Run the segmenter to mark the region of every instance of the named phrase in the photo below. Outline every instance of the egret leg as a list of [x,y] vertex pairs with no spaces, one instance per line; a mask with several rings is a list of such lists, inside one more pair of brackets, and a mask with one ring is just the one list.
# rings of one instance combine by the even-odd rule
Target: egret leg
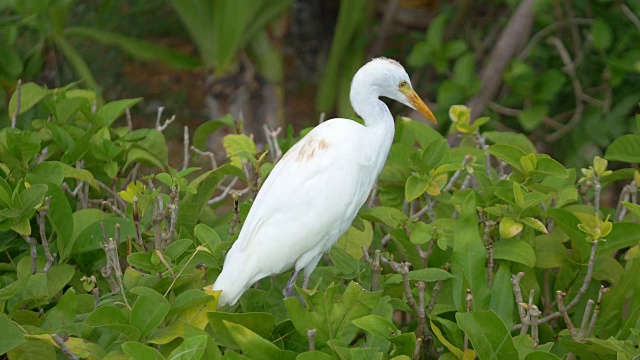
[[301,270],[297,269],[293,271],[293,273],[286,286],[283,290],[283,294],[285,298],[294,296],[295,294],[294,285],[297,278]]

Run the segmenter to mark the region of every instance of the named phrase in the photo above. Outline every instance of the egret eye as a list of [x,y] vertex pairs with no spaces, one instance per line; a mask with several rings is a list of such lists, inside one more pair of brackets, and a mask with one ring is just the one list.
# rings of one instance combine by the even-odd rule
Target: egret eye
[[407,87],[408,85],[407,81],[401,81],[399,84],[399,88],[403,89]]

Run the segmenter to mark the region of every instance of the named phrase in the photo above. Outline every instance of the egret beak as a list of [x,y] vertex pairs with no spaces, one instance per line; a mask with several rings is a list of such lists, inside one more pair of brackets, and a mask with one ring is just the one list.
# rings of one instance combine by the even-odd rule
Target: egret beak
[[409,88],[407,89],[403,89],[399,90],[406,96],[408,102],[413,106],[415,110],[419,111],[422,114],[430,121],[437,126],[437,120],[432,112],[424,102],[417,94],[413,89]]

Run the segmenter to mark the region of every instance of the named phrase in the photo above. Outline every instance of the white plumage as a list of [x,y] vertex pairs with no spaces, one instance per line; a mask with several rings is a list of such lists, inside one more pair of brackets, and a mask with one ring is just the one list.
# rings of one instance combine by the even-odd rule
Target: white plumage
[[350,99],[355,111],[364,119],[364,126],[352,120],[339,118],[328,120],[318,126],[291,148],[274,168],[259,192],[236,241],[228,253],[222,271],[213,286],[213,290],[222,290],[218,305],[235,304],[243,293],[257,281],[269,275],[282,273],[293,267],[295,271],[285,291],[285,296],[293,296],[293,284],[300,271],[304,270],[304,287],[320,259],[348,228],[366,199],[386,160],[394,135],[394,121],[389,109],[378,97],[385,96],[418,110],[435,123],[433,114],[412,89],[409,78],[403,67],[393,59],[377,58],[364,65],[355,75],[351,87]]

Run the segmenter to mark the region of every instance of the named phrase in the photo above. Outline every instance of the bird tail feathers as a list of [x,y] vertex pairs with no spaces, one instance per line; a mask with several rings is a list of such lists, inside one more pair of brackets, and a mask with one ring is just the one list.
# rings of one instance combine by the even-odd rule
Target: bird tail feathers
[[237,302],[243,293],[255,282],[253,274],[248,270],[244,261],[236,261],[239,260],[244,260],[234,257],[233,261],[226,261],[222,271],[213,285],[213,290],[223,290],[218,301],[218,307],[228,304],[233,305]]

